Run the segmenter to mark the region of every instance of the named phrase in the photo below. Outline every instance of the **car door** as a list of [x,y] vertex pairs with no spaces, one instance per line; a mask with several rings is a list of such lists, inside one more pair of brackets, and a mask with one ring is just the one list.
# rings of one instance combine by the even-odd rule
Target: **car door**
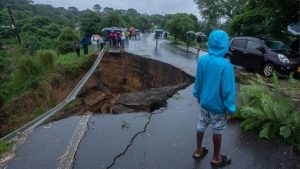
[[244,60],[247,67],[255,69],[260,69],[262,67],[263,61],[263,52],[257,48],[262,47],[262,45],[257,42],[252,40],[248,40],[247,42],[246,49],[244,53]]
[[244,55],[246,45],[247,41],[246,39],[234,39],[231,44],[230,49],[230,50],[232,54],[230,59],[232,64],[243,66],[245,66],[244,59],[245,56]]

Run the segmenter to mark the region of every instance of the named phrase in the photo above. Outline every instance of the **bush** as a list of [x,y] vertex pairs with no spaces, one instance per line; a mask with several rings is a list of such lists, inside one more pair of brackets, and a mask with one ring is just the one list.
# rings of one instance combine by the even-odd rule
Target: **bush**
[[74,50],[74,42],[72,41],[60,41],[56,43],[58,53],[61,54],[65,54],[71,52],[75,51]]
[[63,29],[60,34],[58,38],[59,41],[73,41],[73,42],[77,40],[78,40],[78,39],[75,34],[73,30],[70,28],[67,27]]
[[241,98],[241,102],[240,115],[244,120],[240,126],[246,130],[251,130],[253,129],[259,131],[259,137],[268,139],[273,138],[278,138],[282,141],[291,144],[297,145],[298,149],[300,148],[300,112],[297,111],[292,100],[289,96],[283,95],[279,88],[276,84],[278,81],[277,77],[274,78],[275,86],[273,91],[267,86],[260,76],[258,76],[258,82],[250,81],[250,85],[241,85],[240,92]]
[[52,70],[54,66],[54,61],[55,53],[53,51],[49,50],[40,50],[42,51],[38,51],[37,54],[38,59],[42,66],[46,68],[48,70]]
[[29,57],[27,56],[25,57],[21,57],[17,59],[16,60],[17,65],[16,68],[12,74],[12,78],[10,83],[9,85],[10,91],[10,95],[13,95],[20,92],[20,90],[24,89],[25,87],[29,86],[38,79],[39,79],[42,73],[43,73],[43,69],[41,65],[37,59],[33,57]]
[[40,41],[37,34],[26,32],[22,32],[20,36],[22,37],[22,47],[28,49],[28,52],[31,54],[35,53],[36,50],[40,49],[40,43],[39,43]]
[[2,142],[1,140],[0,145],[0,155],[8,151],[10,148],[12,144],[13,143],[6,142]]

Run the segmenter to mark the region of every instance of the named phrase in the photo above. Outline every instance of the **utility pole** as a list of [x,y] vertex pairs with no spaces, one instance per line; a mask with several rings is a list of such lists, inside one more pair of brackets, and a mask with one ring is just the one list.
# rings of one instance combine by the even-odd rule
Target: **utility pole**
[[15,21],[12,14],[11,10],[9,6],[7,6],[8,11],[12,22],[12,26],[17,37],[19,43],[21,46],[21,39],[18,33],[16,26]]

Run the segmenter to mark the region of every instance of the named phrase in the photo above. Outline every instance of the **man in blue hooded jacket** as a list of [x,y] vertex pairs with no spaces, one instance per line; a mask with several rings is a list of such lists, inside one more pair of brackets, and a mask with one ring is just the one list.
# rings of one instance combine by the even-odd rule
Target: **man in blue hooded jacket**
[[220,154],[222,136],[222,132],[225,126],[227,119],[227,114],[234,114],[236,109],[235,104],[235,80],[233,67],[228,60],[223,57],[228,52],[229,46],[229,41],[227,33],[221,30],[214,30],[210,35],[208,41],[208,54],[205,55],[199,58],[197,68],[195,83],[193,91],[193,95],[199,100],[201,110],[199,117],[199,122],[197,126],[197,147],[193,157],[196,159],[201,159],[208,153],[208,149],[206,147],[202,147],[202,141],[205,130],[210,125],[212,128],[214,151],[213,159],[211,160],[211,164],[215,166],[222,166],[231,164],[231,159],[227,156]]

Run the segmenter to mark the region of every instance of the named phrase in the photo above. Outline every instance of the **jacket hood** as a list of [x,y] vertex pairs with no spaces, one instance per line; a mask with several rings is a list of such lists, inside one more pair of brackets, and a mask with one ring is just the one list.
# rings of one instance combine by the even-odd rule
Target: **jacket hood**
[[208,43],[208,54],[211,55],[218,57],[224,57],[227,52],[228,52],[229,48],[229,39],[227,33],[221,30],[216,30],[212,32],[211,32],[209,36]]

